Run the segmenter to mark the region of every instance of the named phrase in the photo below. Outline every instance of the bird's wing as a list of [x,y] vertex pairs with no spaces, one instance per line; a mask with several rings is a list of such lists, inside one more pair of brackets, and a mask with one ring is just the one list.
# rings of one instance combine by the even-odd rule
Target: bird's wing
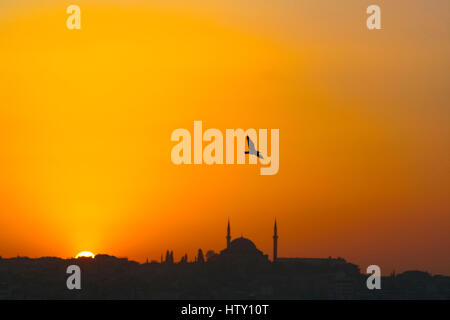
[[251,139],[250,139],[248,135],[247,134],[247,139],[249,150],[250,153],[255,152],[255,149],[254,144]]

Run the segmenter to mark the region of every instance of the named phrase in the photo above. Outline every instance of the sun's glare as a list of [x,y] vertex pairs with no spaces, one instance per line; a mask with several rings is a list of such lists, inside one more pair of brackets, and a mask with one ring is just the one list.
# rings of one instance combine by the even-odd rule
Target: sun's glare
[[96,256],[91,252],[87,251],[83,251],[79,253],[78,253],[75,258],[84,257],[94,258]]

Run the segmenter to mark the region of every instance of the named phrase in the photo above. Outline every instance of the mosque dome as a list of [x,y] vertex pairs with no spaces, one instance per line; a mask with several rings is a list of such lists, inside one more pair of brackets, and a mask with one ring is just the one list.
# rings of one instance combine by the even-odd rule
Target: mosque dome
[[219,252],[221,253],[213,259],[219,261],[227,261],[231,262],[235,261],[244,262],[267,262],[269,257],[261,251],[257,249],[256,245],[250,240],[241,236],[240,238],[237,238],[231,241],[231,234],[230,225],[228,221],[227,234],[226,238],[227,242],[227,247]]
[[242,237],[232,240],[229,249],[230,253],[248,254],[255,253],[259,252],[259,250],[257,249],[255,244],[250,240],[246,238]]
[[237,238],[230,242],[229,247],[221,251],[219,258],[222,257],[226,259],[232,259],[256,261],[267,261],[268,258],[266,254],[265,256],[262,251],[258,250],[255,244],[250,240],[241,236],[240,238]]

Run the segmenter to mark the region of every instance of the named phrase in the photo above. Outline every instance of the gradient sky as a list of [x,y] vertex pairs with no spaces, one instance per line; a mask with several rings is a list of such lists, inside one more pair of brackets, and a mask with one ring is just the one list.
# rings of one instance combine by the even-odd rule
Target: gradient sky
[[[4,0],[0,2],[0,255],[6,257],[19,255],[71,257],[84,250],[127,257],[140,261],[156,259],[167,249],[174,250],[176,260],[187,252],[191,259],[199,248],[218,251],[224,248],[227,217],[231,218],[232,236],[247,236],[263,251],[271,254],[273,221],[277,217],[279,234],[279,256],[323,257],[340,256],[361,266],[363,270],[370,264],[380,265],[384,274],[413,268],[450,275],[450,151],[450,5],[448,1],[365,1],[361,0],[279,1],[188,1],[46,1]],[[193,131],[193,120],[202,120],[205,128],[280,128],[280,170],[276,176],[260,176],[258,165],[175,166],[171,161],[171,132],[179,127]],[[365,8],[375,2],[382,7],[382,31],[367,30]],[[82,9],[82,30],[66,30],[66,7],[74,2]]]

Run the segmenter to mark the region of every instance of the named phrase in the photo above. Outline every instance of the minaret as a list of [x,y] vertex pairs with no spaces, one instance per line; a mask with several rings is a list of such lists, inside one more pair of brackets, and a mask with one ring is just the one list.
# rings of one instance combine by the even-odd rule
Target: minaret
[[227,242],[227,248],[231,247],[230,246],[231,239],[230,230],[230,221],[228,220],[227,234],[226,238]]
[[277,227],[276,218],[275,220],[274,227],[273,244],[273,261],[276,261],[277,259],[277,244],[278,238],[277,231]]

